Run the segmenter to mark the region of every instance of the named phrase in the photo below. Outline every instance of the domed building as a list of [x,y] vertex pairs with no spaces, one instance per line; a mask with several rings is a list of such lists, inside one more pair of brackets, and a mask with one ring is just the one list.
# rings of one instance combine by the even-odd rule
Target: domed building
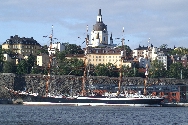
[[99,10],[99,14],[98,12],[97,20],[95,25],[93,25],[93,30],[91,32],[91,45],[89,46],[96,47],[103,47],[107,46],[105,47],[110,46],[108,47],[113,46],[114,46],[112,37],[112,33],[111,32],[110,43],[109,45],[108,40],[108,34],[107,25],[104,24],[102,19],[101,10],[100,8]]

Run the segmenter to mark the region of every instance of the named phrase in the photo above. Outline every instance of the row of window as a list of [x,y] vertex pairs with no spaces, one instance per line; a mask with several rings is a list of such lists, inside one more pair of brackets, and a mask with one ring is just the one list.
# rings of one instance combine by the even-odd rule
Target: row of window
[[[93,61],[105,61],[105,59],[97,59],[95,60],[94,58]],[[111,62],[112,61],[114,62],[114,61],[118,61],[118,60],[115,60],[114,59],[112,60],[110,59],[108,60],[106,59],[106,61]],[[91,61],[91,59],[88,60]],[[120,61],[120,60],[119,61]]]
[[[34,49],[35,48],[36,50],[36,45],[35,47],[33,46],[25,46],[25,48],[29,48]],[[14,48],[18,49],[20,47],[17,45],[13,45],[13,49]],[[21,46],[21,48],[24,48],[24,46]],[[9,48],[10,48],[9,44],[8,47]]]
[[[121,58],[121,56],[106,56],[106,58]],[[105,56],[96,56],[96,58],[105,58]],[[95,58],[95,56],[92,57]]]

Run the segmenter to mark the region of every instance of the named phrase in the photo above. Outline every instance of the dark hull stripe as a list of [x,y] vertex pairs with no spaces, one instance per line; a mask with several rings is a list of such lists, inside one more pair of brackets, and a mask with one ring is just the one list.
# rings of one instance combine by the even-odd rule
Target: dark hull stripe
[[57,98],[49,97],[33,96],[26,96],[22,98],[23,100],[23,102],[42,102],[59,103],[76,103],[74,104],[81,103],[97,103],[114,104],[151,104],[149,105],[156,104],[160,104],[163,99],[156,98],[150,99],[152,98],[134,98],[136,99],[131,98],[130,100],[126,98],[123,98],[126,100],[120,99],[117,98],[117,100],[113,98],[113,100],[109,99],[105,100],[104,101],[102,97],[100,101],[99,98],[99,96],[96,100],[95,98],[82,99],[72,98],[74,99],[66,98]]

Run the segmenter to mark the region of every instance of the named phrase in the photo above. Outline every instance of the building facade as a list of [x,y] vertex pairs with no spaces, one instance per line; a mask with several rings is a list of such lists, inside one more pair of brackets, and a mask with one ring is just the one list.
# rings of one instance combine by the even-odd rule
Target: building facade
[[54,54],[55,54],[56,51],[65,51],[65,45],[63,43],[57,42],[58,43],[53,43],[49,46],[48,51],[49,55]]
[[6,42],[5,41],[2,45],[2,49],[6,50],[10,50],[10,51],[15,53],[22,54],[24,56],[32,54],[33,55],[37,55],[37,51],[42,48],[41,47],[41,46],[35,39],[34,41],[33,37],[29,38],[22,37],[21,39],[18,35],[14,35],[16,36],[11,36],[10,39],[7,39]]

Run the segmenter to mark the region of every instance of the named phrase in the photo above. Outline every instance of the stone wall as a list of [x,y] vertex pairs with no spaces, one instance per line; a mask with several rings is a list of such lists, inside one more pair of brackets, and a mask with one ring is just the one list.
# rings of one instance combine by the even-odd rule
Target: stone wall
[[[17,75],[10,73],[1,73],[0,76],[0,96],[5,96],[5,95],[9,96],[7,93],[6,87],[10,89],[13,89],[17,91],[19,90],[23,91],[22,90],[35,93],[39,93],[40,95],[44,95],[46,90],[46,85],[48,77],[48,76],[43,75],[39,74],[35,74],[31,75],[32,74],[25,75],[19,76],[21,75]],[[53,92],[57,94],[60,93],[69,93],[71,90],[75,92],[80,92],[82,88],[82,83],[83,77],[79,76],[65,75],[52,75],[51,77],[51,81],[49,81],[49,85],[48,87],[49,92]],[[114,84],[118,86],[119,80],[120,79],[116,77],[96,76],[91,76],[93,77],[89,77],[85,82],[86,87],[87,86],[91,84]],[[148,84],[164,84],[168,85],[180,83],[188,84],[188,80],[187,79],[183,79],[163,78],[154,78],[156,79],[149,78],[148,80]],[[129,85],[143,85],[144,83],[144,78],[138,77],[126,77],[122,78],[122,86]]]

